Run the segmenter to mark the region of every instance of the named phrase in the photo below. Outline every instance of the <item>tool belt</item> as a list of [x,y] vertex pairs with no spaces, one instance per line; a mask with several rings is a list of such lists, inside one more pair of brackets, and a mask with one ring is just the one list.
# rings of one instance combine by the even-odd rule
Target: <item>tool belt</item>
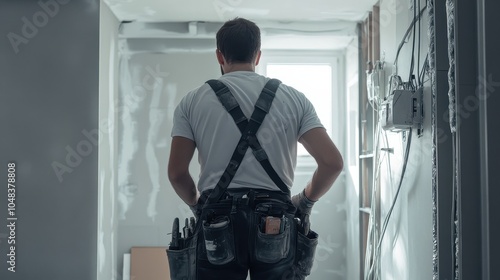
[[[223,265],[233,261],[236,257],[234,239],[234,214],[238,205],[247,204],[257,217],[258,225],[255,241],[255,249],[254,256],[257,261],[265,263],[275,263],[289,255],[290,249],[295,250],[295,263],[288,276],[282,279],[304,279],[310,273],[319,236],[313,231],[309,230],[309,225],[294,216],[295,208],[291,203],[289,189],[276,172],[270,163],[267,154],[262,148],[257,138],[256,133],[270,109],[276,92],[281,82],[272,78],[265,86],[256,102],[254,111],[251,116],[250,121],[246,118],[236,100],[228,88],[221,82],[217,80],[211,80],[207,82],[213,89],[219,100],[234,120],[242,135],[224,172],[214,189],[201,195],[197,205],[197,222],[186,219],[182,237],[180,231],[178,217],[174,221],[172,236],[172,241],[167,252],[172,280],[187,280],[196,279],[196,270],[197,258],[200,254],[214,265]],[[240,191],[227,189],[240,165],[249,146],[258,161],[272,180],[281,191],[248,190]],[[201,243],[205,246],[196,246]]]

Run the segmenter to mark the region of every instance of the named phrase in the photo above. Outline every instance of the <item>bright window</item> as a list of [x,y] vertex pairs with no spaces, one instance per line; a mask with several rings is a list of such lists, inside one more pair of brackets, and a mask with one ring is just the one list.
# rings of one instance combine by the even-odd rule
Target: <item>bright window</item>
[[[306,95],[313,105],[319,118],[331,137],[332,125],[332,66],[329,64],[285,63],[267,63],[265,68],[266,72],[266,76],[279,79],[284,83],[295,88]],[[299,144],[297,153],[299,157],[309,155],[303,146]]]

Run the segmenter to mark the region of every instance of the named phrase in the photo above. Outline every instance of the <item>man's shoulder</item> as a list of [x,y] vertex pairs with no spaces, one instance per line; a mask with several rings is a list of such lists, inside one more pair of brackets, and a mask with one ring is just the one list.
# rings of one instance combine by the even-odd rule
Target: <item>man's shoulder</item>
[[280,85],[281,90],[282,90],[288,93],[296,94],[300,94],[302,93],[293,87],[287,84],[282,82]]
[[190,104],[197,98],[202,94],[208,91],[208,85],[205,83],[197,87],[192,89],[185,95],[183,97],[180,102],[180,104]]
[[284,96],[286,96],[292,99],[293,101],[294,102],[303,103],[307,98],[304,93],[289,85],[285,83],[281,83],[279,89],[285,93]]

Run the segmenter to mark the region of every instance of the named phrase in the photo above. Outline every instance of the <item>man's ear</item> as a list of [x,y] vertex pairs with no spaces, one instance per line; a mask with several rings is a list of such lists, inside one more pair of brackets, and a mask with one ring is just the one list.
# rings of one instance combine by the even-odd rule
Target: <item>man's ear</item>
[[223,55],[218,48],[217,50],[216,48],[216,55],[218,62],[220,65],[224,65],[225,64],[224,60],[224,56]]
[[257,66],[259,63],[261,55],[261,50],[259,50],[256,56],[255,65]]

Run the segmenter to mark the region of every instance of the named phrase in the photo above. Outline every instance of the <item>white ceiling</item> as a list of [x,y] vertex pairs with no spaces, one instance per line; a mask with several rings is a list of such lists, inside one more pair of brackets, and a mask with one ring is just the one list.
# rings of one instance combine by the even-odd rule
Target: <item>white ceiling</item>
[[[262,34],[262,49],[342,50],[353,40],[356,21],[363,20],[378,0],[264,0],[103,0],[111,9],[120,21],[133,21],[121,27],[121,38],[171,38],[171,34],[160,27],[181,22],[186,24],[191,23],[204,24],[201,22],[211,22],[222,23],[237,16],[252,20],[259,24]],[[203,33],[195,32],[196,38],[203,37]],[[184,38],[191,34],[175,34]],[[215,34],[209,33],[206,37],[214,38]]]
[[199,21],[222,22],[237,16],[246,18],[257,22],[262,20],[271,21],[324,21],[341,20],[360,21],[378,0],[251,0],[104,0],[115,14],[120,21],[163,22],[174,22]]

